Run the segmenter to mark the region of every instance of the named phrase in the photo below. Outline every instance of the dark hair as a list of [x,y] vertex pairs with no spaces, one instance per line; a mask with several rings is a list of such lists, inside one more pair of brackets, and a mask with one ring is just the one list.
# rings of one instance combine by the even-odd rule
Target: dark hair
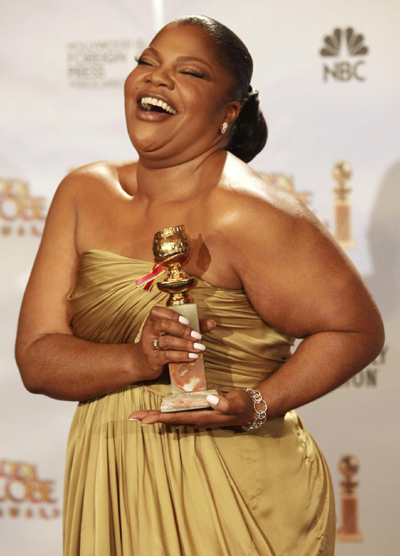
[[181,25],[196,25],[203,29],[214,45],[218,61],[227,69],[234,78],[234,87],[230,93],[233,100],[237,100],[242,107],[230,133],[230,140],[225,149],[245,162],[251,161],[265,146],[268,134],[266,122],[259,106],[259,92],[253,90],[250,84],[253,71],[253,62],[250,53],[239,37],[228,28],[219,22],[209,17],[198,15],[189,15],[178,19],[170,23]]

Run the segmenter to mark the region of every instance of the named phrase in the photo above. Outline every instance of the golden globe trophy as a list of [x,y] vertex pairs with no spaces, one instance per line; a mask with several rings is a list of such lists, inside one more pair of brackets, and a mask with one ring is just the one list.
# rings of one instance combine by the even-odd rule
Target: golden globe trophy
[[358,493],[356,492],[357,482],[353,480],[354,475],[359,471],[359,461],[354,455],[345,455],[340,459],[338,467],[345,479],[340,483],[342,490],[340,495],[341,505],[342,523],[337,532],[337,537],[338,541],[347,542],[361,542],[363,538],[358,526]]
[[[169,271],[163,281],[157,283],[158,289],[169,294],[166,305],[188,319],[190,327],[198,332],[200,331],[197,307],[193,299],[188,292],[197,286],[197,277],[189,276],[181,267],[190,260],[192,253],[191,240],[185,230],[184,224],[162,230],[155,234],[153,244],[154,261]],[[214,390],[207,390],[203,355],[199,353],[199,358],[193,361],[177,363],[169,363],[169,368],[172,391],[172,395],[165,396],[161,406],[161,412],[170,412],[197,409],[210,409],[210,405],[205,398],[210,394],[219,394]]]
[[333,190],[336,194],[336,198],[334,202],[335,214],[334,237],[344,249],[353,249],[357,246],[352,236],[351,225],[351,203],[348,197],[351,190],[347,185],[347,182],[350,178],[352,174],[352,166],[347,162],[341,161],[336,163],[332,171],[332,175],[337,182],[337,187]]

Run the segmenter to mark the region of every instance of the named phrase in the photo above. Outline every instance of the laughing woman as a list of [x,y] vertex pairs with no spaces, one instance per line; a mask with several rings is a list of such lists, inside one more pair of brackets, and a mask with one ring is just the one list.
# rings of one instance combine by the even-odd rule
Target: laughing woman
[[[243,43],[228,28],[209,18],[192,15],[170,23],[157,34],[125,82],[125,105],[128,134],[139,156],[138,162],[102,162],[77,169],[63,180],[53,200],[42,241],[22,305],[16,351],[23,382],[30,391],[63,400],[79,401],[69,437],[66,471],[64,514],[64,556],[245,556],[329,556],[334,554],[335,522],[332,486],[326,461],[294,410],[334,389],[375,359],[383,344],[383,326],[376,307],[357,272],[317,219],[292,195],[267,183],[246,165],[265,145],[267,131],[256,93],[251,89],[252,59]],[[155,231],[183,223],[194,242],[194,255],[186,270],[200,279],[193,295],[200,311],[202,338],[165,305],[166,295],[153,286],[146,292],[134,282],[153,269],[152,241]],[[163,414],[159,410],[163,396],[171,391],[163,372],[168,362],[192,360],[204,351],[208,386],[219,390],[210,410]],[[289,356],[294,337],[304,339],[294,354]],[[267,420],[256,412],[268,405]]]

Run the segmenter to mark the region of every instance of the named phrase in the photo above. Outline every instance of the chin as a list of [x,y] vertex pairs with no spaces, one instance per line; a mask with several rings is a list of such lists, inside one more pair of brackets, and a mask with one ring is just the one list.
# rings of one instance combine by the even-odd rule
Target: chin
[[136,129],[135,131],[129,134],[129,136],[133,146],[139,154],[144,154],[153,152],[159,150],[164,144],[164,142],[160,141],[160,137],[155,134],[154,131],[150,133],[138,133]]
[[172,151],[168,147],[174,135],[175,134],[168,133],[164,130],[157,131],[153,125],[148,127],[146,126],[138,125],[134,124],[131,128],[129,135],[132,144],[140,156],[153,159],[159,157],[164,158],[170,155]]
[[147,140],[138,141],[132,142],[132,143],[137,152],[139,157],[151,159],[164,158],[161,154],[163,146],[159,141],[150,139]]
[[143,139],[139,141],[132,142],[133,146],[140,155],[146,156],[158,153],[164,145],[160,141],[155,138],[146,138],[148,139]]

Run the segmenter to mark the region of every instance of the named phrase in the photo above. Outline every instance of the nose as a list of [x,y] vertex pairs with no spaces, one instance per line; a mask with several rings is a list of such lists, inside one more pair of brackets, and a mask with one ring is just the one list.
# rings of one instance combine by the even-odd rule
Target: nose
[[164,86],[170,89],[174,89],[174,83],[172,79],[169,74],[165,70],[160,67],[154,67],[145,77],[146,82],[151,84],[156,87],[160,87]]

